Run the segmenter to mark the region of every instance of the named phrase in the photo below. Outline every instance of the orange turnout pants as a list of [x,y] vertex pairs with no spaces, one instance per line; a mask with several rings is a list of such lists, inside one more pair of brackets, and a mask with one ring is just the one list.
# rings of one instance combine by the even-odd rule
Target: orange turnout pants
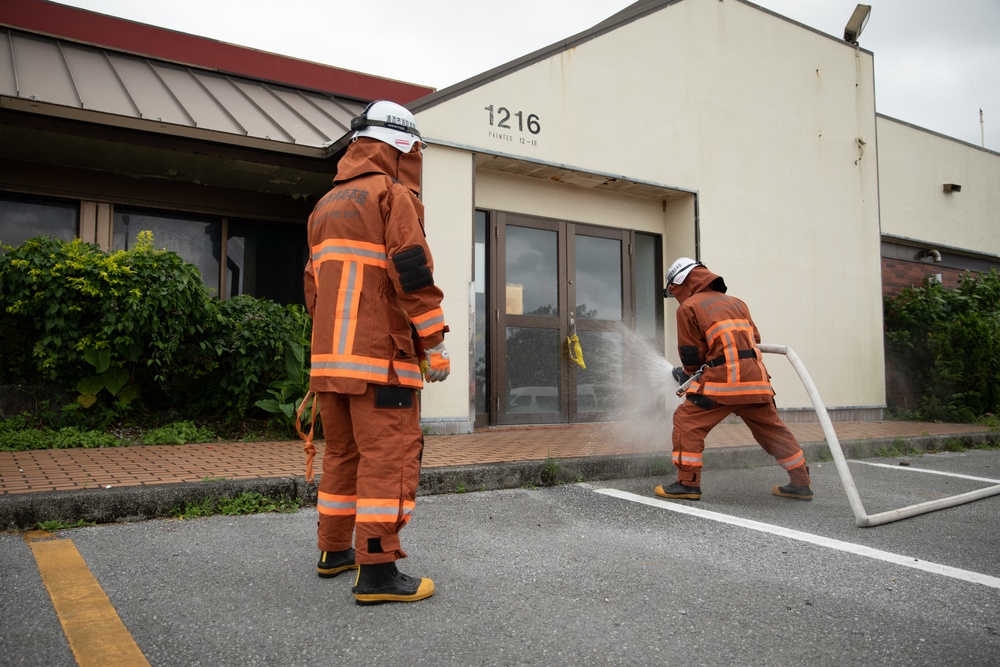
[[321,551],[342,551],[354,547],[358,564],[388,563],[407,556],[400,543],[399,533],[408,522],[415,504],[423,445],[417,393],[414,389],[369,384],[365,393],[356,395],[323,392],[318,394],[323,430],[326,442],[317,502],[319,516],[318,546]]
[[711,430],[731,414],[739,416],[749,428],[756,442],[788,472],[791,484],[802,487],[811,483],[804,454],[798,441],[781,420],[773,400],[764,403],[718,404],[706,409],[686,400],[675,411],[673,421],[673,462],[678,470],[678,481],[688,486],[700,487],[703,451],[706,437]]

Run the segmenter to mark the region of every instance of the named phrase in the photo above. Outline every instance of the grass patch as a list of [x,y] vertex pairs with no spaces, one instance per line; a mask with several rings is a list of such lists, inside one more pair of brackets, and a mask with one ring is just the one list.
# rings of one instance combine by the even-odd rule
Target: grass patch
[[212,429],[196,425],[190,421],[180,421],[147,431],[142,437],[141,441],[143,445],[176,445],[192,443],[212,442],[216,440],[216,434]]
[[964,445],[960,439],[956,438],[951,438],[946,441],[945,446],[945,450],[952,452],[965,452],[968,448]]
[[987,427],[988,431],[993,432],[1000,432],[1000,417],[991,413],[983,416],[978,419],[977,422]]
[[560,483],[560,479],[561,467],[558,461],[549,456],[542,465],[540,471],[540,475],[541,483],[545,486],[552,486]]
[[171,516],[182,519],[199,518],[218,514],[225,515],[240,515],[275,512],[280,513],[289,513],[297,511],[302,504],[300,499],[274,498],[255,492],[244,492],[232,498],[211,498],[207,497],[197,501],[187,502],[181,507],[174,508],[170,513]]
[[126,422],[117,422],[98,430],[72,425],[58,427],[49,414],[33,416],[22,414],[0,420],[0,451],[22,451],[56,449],[122,447],[141,445],[171,445],[212,442],[258,442],[294,439],[285,429],[279,427],[275,421],[250,419],[236,420],[217,419],[213,420],[185,420],[166,422],[154,417]]
[[893,440],[889,447],[879,447],[876,451],[874,456],[884,458],[895,458],[911,456],[920,456],[923,452],[908,445],[904,440],[898,438]]
[[990,441],[982,442],[972,445],[972,449],[992,451],[1000,450],[1000,440],[994,440]]
[[19,415],[0,420],[0,451],[20,451],[77,448],[92,448],[122,446],[119,439],[113,435],[105,432],[82,430],[77,427],[66,427],[55,429],[35,424],[25,416]]
[[649,470],[650,476],[662,476],[668,474],[673,468],[671,460],[664,457],[656,457],[651,460]]
[[97,525],[94,523],[81,519],[74,522],[66,522],[59,520],[51,520],[36,523],[37,528],[49,532],[53,532],[57,531]]
[[817,454],[817,462],[829,462],[833,461],[832,451],[829,446],[823,445],[819,450]]
[[884,419],[890,421],[908,421],[915,422],[926,421],[920,411],[896,407],[891,407],[884,410]]

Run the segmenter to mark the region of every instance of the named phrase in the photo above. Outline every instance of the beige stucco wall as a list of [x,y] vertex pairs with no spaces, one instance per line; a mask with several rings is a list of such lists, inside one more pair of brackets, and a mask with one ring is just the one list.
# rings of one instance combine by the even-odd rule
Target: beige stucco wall
[[[950,248],[968,249],[1000,257],[1000,154],[932,133],[886,117],[879,117],[877,122],[880,172],[880,199],[882,230],[884,234],[911,239]],[[961,192],[945,193],[943,186],[946,182],[961,185]]]
[[[766,342],[790,346],[802,357],[829,408],[884,405],[873,68],[871,55],[735,0],[686,0],[417,112],[418,123],[428,140],[674,187],[698,194],[702,260],[727,279],[731,294],[748,301]],[[694,255],[694,197],[671,203],[666,214],[661,203],[596,193],[582,188],[481,172],[476,174],[476,205],[664,233],[666,264],[679,255]],[[810,407],[809,399],[787,361],[768,359],[782,407]],[[428,219],[467,229],[470,214],[444,213],[444,196],[435,200],[427,183]],[[471,241],[444,261],[435,247],[439,271],[459,271],[467,282]],[[675,358],[673,310],[667,309],[667,358]],[[497,128],[499,106],[522,115],[509,118],[510,131]],[[434,176],[453,190],[468,173],[456,170],[453,175]],[[527,117],[536,116],[541,130],[535,135],[527,130]],[[432,415],[449,411],[426,401]]]
[[446,322],[450,329],[445,341],[450,355],[452,367],[451,376],[444,382],[426,384],[422,394],[421,417],[428,422],[442,421],[453,423],[475,418],[470,412],[469,358],[470,324],[470,283],[472,279],[472,256],[474,225],[473,184],[473,156],[468,152],[430,146],[424,152],[424,164],[422,182],[422,200],[425,205],[425,230],[434,261],[435,282],[444,292],[443,308]]

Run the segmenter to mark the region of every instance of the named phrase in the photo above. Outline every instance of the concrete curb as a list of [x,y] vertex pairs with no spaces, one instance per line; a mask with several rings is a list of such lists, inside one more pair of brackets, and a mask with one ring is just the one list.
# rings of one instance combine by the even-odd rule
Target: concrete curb
[[[0,497],[0,530],[29,529],[44,521],[111,523],[170,517],[176,509],[208,499],[232,498],[244,493],[253,492],[274,498],[300,499],[304,505],[315,505],[318,483],[307,484],[303,477],[278,477],[138,486],[17,494]],[[639,477],[662,477],[665,482],[673,479],[670,450],[653,454],[634,454],[432,468],[422,470],[418,495],[429,495],[543,486],[565,483]],[[972,433],[959,435],[862,440],[840,443],[846,458],[869,458],[901,447],[922,452],[945,449],[953,444],[968,448],[997,440],[996,433]],[[705,453],[705,470],[752,468],[775,465],[773,459],[756,445],[708,449]],[[827,442],[802,443],[808,461],[831,461]]]

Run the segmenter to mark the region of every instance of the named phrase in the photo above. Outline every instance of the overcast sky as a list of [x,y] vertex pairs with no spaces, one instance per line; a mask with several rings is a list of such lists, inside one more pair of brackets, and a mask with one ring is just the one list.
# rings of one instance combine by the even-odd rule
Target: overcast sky
[[[631,4],[633,0],[505,0],[496,3],[473,0],[355,0],[351,2],[332,0],[58,0],[65,4],[249,47],[439,89],[454,84],[587,29]],[[875,56],[877,112],[981,146],[980,108],[984,113],[985,147],[1000,152],[1000,0],[867,0],[873,11],[858,42]],[[853,0],[757,0],[759,5],[838,38],[858,2]]]

